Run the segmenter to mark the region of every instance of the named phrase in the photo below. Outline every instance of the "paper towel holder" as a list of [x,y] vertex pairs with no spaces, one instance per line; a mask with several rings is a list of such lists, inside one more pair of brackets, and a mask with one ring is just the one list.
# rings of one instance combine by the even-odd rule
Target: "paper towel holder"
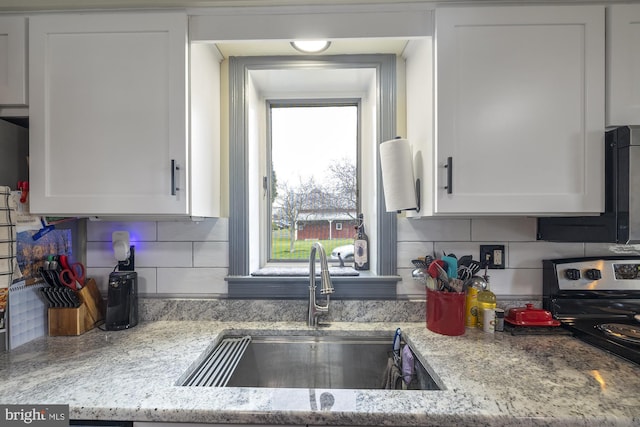
[[416,183],[415,187],[416,195],[416,206],[415,208],[407,209],[408,210],[414,210],[419,213],[420,212],[421,202],[421,183],[420,178],[416,178]]

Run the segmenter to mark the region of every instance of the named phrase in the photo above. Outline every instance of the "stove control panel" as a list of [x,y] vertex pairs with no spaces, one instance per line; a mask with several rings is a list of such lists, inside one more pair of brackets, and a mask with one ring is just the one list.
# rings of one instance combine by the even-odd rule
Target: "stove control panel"
[[640,290],[640,258],[636,259],[588,259],[582,260],[578,259],[565,261],[563,260],[557,260],[555,266],[559,289],[566,290]]

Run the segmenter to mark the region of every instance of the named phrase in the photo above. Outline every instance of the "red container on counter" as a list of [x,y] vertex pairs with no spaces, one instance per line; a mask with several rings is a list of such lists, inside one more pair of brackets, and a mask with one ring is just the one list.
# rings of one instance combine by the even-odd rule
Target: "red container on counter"
[[452,336],[464,335],[465,330],[465,304],[466,294],[463,292],[459,293],[453,292],[433,291],[427,287],[427,306],[426,310],[427,320],[427,328],[432,331],[440,334]]
[[505,321],[513,325],[522,326],[560,326],[561,322],[553,318],[551,312],[543,309],[538,309],[534,308],[533,304],[526,304],[525,307],[512,308],[508,310],[507,316],[505,317]]

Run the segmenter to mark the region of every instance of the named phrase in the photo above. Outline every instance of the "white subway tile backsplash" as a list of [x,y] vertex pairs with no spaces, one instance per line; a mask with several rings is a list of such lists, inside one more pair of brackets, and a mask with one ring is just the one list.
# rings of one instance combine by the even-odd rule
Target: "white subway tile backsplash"
[[412,278],[412,273],[413,269],[402,268],[398,270],[398,274],[402,277],[402,281],[398,282],[397,288],[397,292],[398,296],[413,299],[426,299],[426,292],[425,285],[418,281]]
[[229,265],[229,246],[227,242],[193,242],[194,258],[194,267],[218,267],[227,268]]
[[506,218],[498,217],[499,218],[492,217],[490,218],[475,218],[471,219],[471,241],[502,241],[506,242],[513,241],[536,241],[537,223],[535,218],[523,217],[510,217]]
[[89,241],[87,244],[87,268],[101,267],[110,268],[113,270],[117,263],[112,249],[111,242],[95,241]]
[[145,267],[193,267],[193,257],[192,242],[143,242],[140,248],[136,247],[136,266]]
[[491,290],[498,296],[533,296],[542,297],[542,268],[537,269],[516,269],[490,270],[488,272]]
[[101,221],[87,221],[87,241],[112,241],[112,231],[129,231],[131,240],[134,244],[139,241],[155,241],[157,237],[157,231],[156,222],[123,222]]
[[479,252],[479,248],[480,244],[504,244],[500,242],[496,243],[478,242],[470,242],[435,242],[434,249],[436,254],[439,258],[443,256],[445,252],[448,254],[454,254],[458,258],[467,255],[471,255],[474,260],[480,261]]
[[[398,217],[397,273],[403,278],[397,285],[397,294],[402,298],[425,299],[424,285],[411,278],[413,267],[411,260],[428,254],[441,256],[443,251],[461,256],[470,255],[479,261],[479,245],[484,244],[505,244],[506,270],[489,270],[493,291],[499,296],[542,296],[542,259],[611,254],[640,254],[640,246],[572,243],[553,243],[536,241],[536,218],[431,218],[413,219]],[[163,294],[205,296],[226,296],[228,287],[225,279],[229,267],[228,219],[220,218],[193,222],[120,222],[98,221],[88,223],[87,262],[89,270],[95,275],[101,290],[106,293],[107,278],[116,263],[111,246],[111,232],[115,230],[128,230],[136,247],[136,270],[139,274],[139,292],[144,295]]]
[[196,222],[158,222],[158,240],[161,241],[221,241],[228,242],[228,218],[211,218]]
[[399,241],[397,247],[397,258],[398,268],[408,268],[412,266],[411,260],[428,255],[433,256],[433,242],[405,242]]
[[584,243],[564,243],[544,242],[538,241],[536,242],[513,242],[509,244],[509,254],[507,267],[512,268],[542,268],[542,259],[550,259],[574,257],[580,257],[584,256]]
[[[135,256],[134,260],[135,268],[150,267],[193,267],[192,242],[138,242],[135,246]],[[111,242],[87,242],[87,267],[115,267],[117,263],[113,253]]]
[[157,292],[160,294],[186,294],[209,295],[226,295],[228,291],[227,283],[224,279],[227,274],[227,268],[158,268]]
[[398,241],[411,241],[415,242],[430,241],[466,241],[470,240],[471,232],[471,219],[431,218],[412,219],[404,218],[398,218],[397,225]]

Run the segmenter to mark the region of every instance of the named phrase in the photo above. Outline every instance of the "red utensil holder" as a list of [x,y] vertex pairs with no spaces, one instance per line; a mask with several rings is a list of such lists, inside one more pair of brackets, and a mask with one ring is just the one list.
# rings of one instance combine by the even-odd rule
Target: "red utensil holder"
[[427,305],[426,309],[427,321],[427,328],[432,331],[440,334],[452,336],[464,335],[465,330],[465,304],[466,294],[463,292],[459,293],[451,292],[433,291],[427,287]]

